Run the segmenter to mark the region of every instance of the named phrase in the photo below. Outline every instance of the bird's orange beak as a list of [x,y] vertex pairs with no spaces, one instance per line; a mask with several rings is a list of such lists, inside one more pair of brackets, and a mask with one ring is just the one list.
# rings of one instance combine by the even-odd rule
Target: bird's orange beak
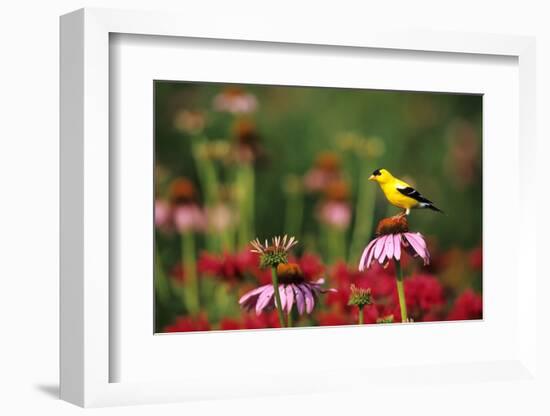
[[376,181],[376,179],[375,175],[372,175],[367,179],[371,181]]

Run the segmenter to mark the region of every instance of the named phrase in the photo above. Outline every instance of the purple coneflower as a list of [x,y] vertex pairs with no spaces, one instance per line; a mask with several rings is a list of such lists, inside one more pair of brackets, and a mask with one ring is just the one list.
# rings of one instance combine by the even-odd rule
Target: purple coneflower
[[[297,310],[300,315],[305,313],[310,314],[313,310],[316,300],[320,294],[336,290],[321,288],[324,283],[324,278],[313,281],[308,281],[305,277],[298,264],[292,263],[281,263],[277,265],[278,287],[278,294],[280,298],[281,310],[289,316],[295,303]],[[255,309],[257,316],[264,311],[268,311],[278,307],[276,300],[276,295],[273,284],[267,284],[259,287],[247,293],[240,298],[239,303],[244,309],[249,310]]]
[[359,264],[359,271],[363,271],[376,261],[385,267],[388,265],[389,261],[393,259],[396,270],[396,277],[397,289],[401,312],[402,322],[408,322],[403,281],[403,275],[400,261],[402,252],[404,250],[414,257],[420,257],[423,261],[424,265],[428,265],[430,261],[430,255],[424,237],[419,233],[415,233],[409,232],[407,220],[405,216],[396,216],[394,217],[386,218],[380,221],[377,228],[377,237],[369,243],[363,252]]
[[[253,248],[251,252],[260,254],[260,268],[271,268],[272,284],[260,287],[242,297],[238,303],[247,305],[245,307],[250,308],[254,305],[258,314],[273,302],[277,312],[281,327],[285,327],[284,310],[290,311],[295,300],[300,313],[305,306],[306,311],[312,311],[314,303],[314,295],[322,282],[307,283],[298,265],[288,265],[287,255],[289,250],[298,243],[295,239],[286,235],[282,237],[278,236],[272,238],[270,245],[266,239],[263,245],[258,238],[250,243]],[[279,284],[279,272],[285,280]],[[291,315],[287,314],[289,324]]]
[[318,214],[319,218],[322,222],[335,228],[339,230],[344,230],[348,228],[351,221],[351,208],[348,202],[341,201],[328,201],[321,204]]
[[171,222],[171,210],[170,205],[166,200],[156,199],[154,207],[154,222],[157,229],[165,230],[169,229]]
[[419,233],[409,232],[406,217],[401,216],[388,218],[381,220],[378,226],[377,233],[378,236],[369,243],[363,252],[359,264],[359,271],[363,271],[371,266],[373,261],[377,261],[386,268],[390,260],[400,261],[402,250],[407,251],[411,256],[422,258],[424,265],[430,264],[430,255],[424,237]]
[[206,216],[199,206],[195,204],[181,204],[183,205],[176,206],[173,211],[173,220],[174,224],[180,233],[187,233],[193,231],[204,231],[206,224]]
[[333,152],[324,152],[317,155],[314,166],[304,175],[304,186],[307,191],[312,192],[319,192],[324,191],[331,182],[339,180],[341,177],[341,163],[340,156]]

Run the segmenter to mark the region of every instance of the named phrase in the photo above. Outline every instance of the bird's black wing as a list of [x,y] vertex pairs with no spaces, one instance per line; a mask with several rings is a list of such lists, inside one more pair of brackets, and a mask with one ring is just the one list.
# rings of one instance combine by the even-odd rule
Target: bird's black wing
[[397,187],[396,189],[402,194],[416,200],[417,201],[421,203],[429,204],[433,204],[434,203],[426,198],[416,190],[414,188],[410,187],[401,188]]

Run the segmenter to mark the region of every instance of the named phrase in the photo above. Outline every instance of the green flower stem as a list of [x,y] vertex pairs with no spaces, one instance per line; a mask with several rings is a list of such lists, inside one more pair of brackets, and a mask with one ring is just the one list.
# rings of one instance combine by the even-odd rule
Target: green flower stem
[[207,138],[200,136],[194,136],[192,140],[192,151],[201,185],[204,191],[205,201],[208,205],[213,205],[218,202],[219,192],[219,184],[216,169],[213,162],[208,157],[201,156],[199,148],[203,144],[207,142]]
[[255,201],[254,198],[255,178],[253,165],[246,163],[238,167],[236,179],[238,196],[239,215],[240,215],[238,234],[238,242],[240,247],[245,247],[251,239],[254,232]]
[[362,325],[364,322],[364,308],[363,306],[359,306],[358,323],[360,325]]
[[365,242],[369,239],[372,231],[375,203],[375,194],[376,188],[368,181],[371,171],[371,165],[367,163],[360,163],[362,167],[357,190],[358,194],[355,211],[355,221],[349,255],[349,260],[354,263],[358,262]]
[[341,259],[345,261],[345,246],[346,234],[345,230],[341,230],[336,228],[329,225],[325,225],[324,227],[326,230],[326,239],[328,247],[328,257],[330,262],[333,263],[337,260]]
[[396,271],[396,281],[399,301],[401,313],[402,322],[408,322],[407,310],[406,303],[404,288],[403,283],[403,274],[401,266],[400,261],[394,260]]
[[181,237],[182,247],[181,246],[183,266],[185,273],[185,281],[186,283],[183,292],[184,301],[190,313],[194,314],[198,313],[200,309],[199,286],[196,263],[195,239],[192,231],[182,233]]
[[157,244],[155,242],[155,287],[158,298],[161,303],[165,304],[168,302],[170,295],[170,284],[164,273],[160,254],[159,256]]
[[[246,173],[248,196],[247,194],[248,209],[249,221],[249,225],[250,239],[255,233],[254,221],[255,219],[255,175],[254,168],[250,163],[246,167]],[[247,244],[249,240],[248,238]]]
[[227,228],[221,232],[221,246],[222,252],[233,252],[234,250],[234,233],[232,229],[227,229]]
[[[207,207],[211,207],[215,206],[219,199],[219,181],[215,166],[212,160],[200,155],[200,146],[208,141],[204,136],[193,136],[192,141],[192,151],[201,187],[204,193],[204,202]],[[217,233],[206,233],[206,245],[209,251],[215,252],[219,251],[220,245],[219,237]]]
[[292,308],[287,315],[287,327],[292,327],[293,325],[293,323]]
[[279,291],[278,275],[275,267],[271,267],[272,276],[272,280],[274,289],[274,293],[276,305],[276,309],[277,311],[280,324],[283,328],[286,326],[285,323],[280,296]]

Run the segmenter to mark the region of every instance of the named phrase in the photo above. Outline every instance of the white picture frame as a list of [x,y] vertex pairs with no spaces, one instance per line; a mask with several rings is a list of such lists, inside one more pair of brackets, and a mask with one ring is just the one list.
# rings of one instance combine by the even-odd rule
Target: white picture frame
[[[84,407],[274,394],[319,392],[353,388],[377,379],[402,377],[406,389],[414,384],[455,379],[475,383],[485,380],[536,380],[536,309],[535,298],[537,271],[536,262],[527,260],[530,255],[527,243],[536,240],[535,216],[527,213],[527,207],[534,205],[531,184],[522,173],[522,167],[535,165],[535,43],[533,38],[503,35],[386,31],[372,28],[329,35],[321,29],[304,32],[292,26],[283,31],[276,25],[255,25],[237,30],[230,22],[209,26],[198,19],[186,19],[176,14],[98,9],[83,9],[61,17],[61,352],[61,398]],[[110,87],[109,56],[110,34],[120,34],[278,43],[283,50],[287,44],[330,45],[334,48],[362,48],[432,52],[442,54],[467,54],[475,59],[476,55],[499,55],[517,58],[519,71],[519,131],[517,138],[519,149],[518,169],[512,183],[518,183],[518,204],[511,212],[517,217],[513,227],[522,227],[518,239],[516,264],[522,264],[522,278],[517,290],[517,309],[512,316],[519,321],[513,352],[495,361],[419,363],[414,368],[334,367],[320,370],[326,378],[310,372],[308,384],[285,380],[286,375],[270,373],[271,381],[262,383],[247,381],[245,375],[233,382],[222,373],[216,379],[194,375],[179,381],[112,382],[111,366],[118,358],[111,348],[110,313],[113,309],[109,278],[112,266],[109,250],[110,234],[110,173],[113,168],[109,150],[110,124]],[[394,337],[405,337],[413,326],[397,326]],[[287,339],[300,336],[296,330],[284,334]],[[284,385],[284,389],[274,391],[273,385]],[[512,267],[510,273],[520,273]]]

